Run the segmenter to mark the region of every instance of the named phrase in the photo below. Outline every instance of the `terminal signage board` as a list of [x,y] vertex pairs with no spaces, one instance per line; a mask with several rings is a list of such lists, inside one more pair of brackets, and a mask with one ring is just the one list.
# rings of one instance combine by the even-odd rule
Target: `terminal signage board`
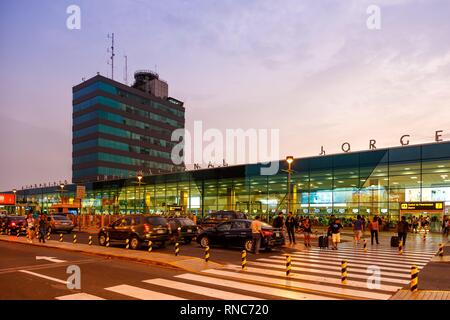
[[0,194],[0,205],[15,205],[16,201],[15,196],[14,194]]
[[438,210],[443,210],[444,206],[444,202],[408,202],[406,203],[401,203],[401,207],[400,205],[401,210],[413,210],[417,211]]

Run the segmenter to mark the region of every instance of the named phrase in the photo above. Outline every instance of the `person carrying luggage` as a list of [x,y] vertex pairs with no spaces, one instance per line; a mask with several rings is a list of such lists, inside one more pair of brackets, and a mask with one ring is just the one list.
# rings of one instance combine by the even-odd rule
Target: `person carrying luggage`
[[409,230],[409,225],[407,221],[405,216],[402,216],[400,221],[397,226],[397,230],[398,236],[399,241],[402,241],[403,247],[404,245],[405,247],[407,234]]

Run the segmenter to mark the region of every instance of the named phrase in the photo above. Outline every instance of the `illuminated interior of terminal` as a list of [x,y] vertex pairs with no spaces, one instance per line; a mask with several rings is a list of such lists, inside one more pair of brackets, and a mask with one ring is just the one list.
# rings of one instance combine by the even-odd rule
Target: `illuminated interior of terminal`
[[[359,214],[366,216],[380,215],[387,221],[395,223],[401,215],[429,216],[436,229],[450,209],[450,142],[436,143],[295,159],[292,164],[290,210],[298,215],[314,217],[318,221],[332,214],[345,219],[352,218]],[[96,182],[85,184],[86,193],[81,202],[81,214],[121,214],[150,213],[161,214],[176,210],[182,213],[202,217],[213,211],[226,210],[237,210],[253,215],[260,214],[267,221],[278,212],[287,209],[288,190],[287,163],[282,160],[277,175],[265,176],[260,175],[261,164],[241,165],[148,176],[144,176],[140,184],[135,178]],[[46,212],[62,202],[66,204],[67,209],[75,214],[80,211],[80,203],[75,198],[76,185],[70,183],[61,190],[58,186],[17,191],[17,211],[32,206]],[[417,207],[402,207],[402,203],[416,203]],[[431,203],[432,207],[422,207],[419,203]]]

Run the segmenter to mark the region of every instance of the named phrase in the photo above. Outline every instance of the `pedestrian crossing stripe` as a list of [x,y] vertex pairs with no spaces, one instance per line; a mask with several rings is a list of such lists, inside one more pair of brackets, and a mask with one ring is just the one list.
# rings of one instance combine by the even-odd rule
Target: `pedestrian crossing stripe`
[[[332,270],[336,270],[336,264],[320,264],[301,262],[296,262],[294,266],[301,266],[311,268],[325,269]],[[398,272],[389,272],[380,267],[380,269],[382,272],[382,276],[387,276],[406,279],[410,279],[410,273],[409,269],[402,272],[401,270],[395,269]],[[278,263],[279,264],[284,266],[284,262],[280,260],[273,259],[267,258],[262,258],[255,260],[263,263],[266,262],[270,262],[271,266],[275,267]],[[351,267],[352,272],[361,273],[367,274],[367,267],[364,267],[357,265]]]
[[[330,284],[341,285],[341,279],[339,278],[326,277],[321,275],[318,276],[314,275],[310,275],[294,273],[291,273],[290,278],[294,280],[305,281],[310,281],[323,283]],[[284,277],[286,273],[280,271],[250,267],[247,267],[247,272],[256,274],[261,275],[271,276]],[[367,283],[366,281],[354,281],[347,280],[346,287],[352,287],[359,288],[366,287]],[[403,286],[395,286],[383,284],[380,284],[380,289],[378,290],[389,292],[395,292]],[[237,270],[234,266],[227,266],[228,269]]]
[[[330,271],[310,268],[306,268],[294,266],[290,270],[295,271],[313,273],[319,273],[323,275],[326,275],[340,277],[341,275],[340,271],[335,268],[336,271]],[[409,280],[405,279],[390,278],[383,274],[382,275],[382,282],[396,283],[404,285],[409,283]],[[283,266],[274,264],[258,262],[250,262],[251,265],[258,267],[265,267],[279,269],[283,269]],[[368,276],[367,273],[363,275],[354,273],[353,267],[351,270],[352,271],[348,277],[349,278],[353,278],[367,280]]]
[[224,291],[203,286],[194,285],[160,278],[155,279],[145,280],[143,282],[150,284],[155,285],[166,287],[178,290],[186,291],[197,294],[224,300],[263,300],[259,298],[246,295],[230,292]]
[[172,295],[170,295],[133,286],[128,285],[120,285],[112,287],[106,288],[104,289],[113,292],[130,297],[142,300],[185,300],[185,299]]
[[251,284],[248,283],[216,278],[200,275],[186,273],[188,274],[184,274],[175,276],[177,278],[205,283],[207,284],[214,283],[215,285],[232,288],[239,289],[247,291],[256,292],[268,295],[275,296],[287,299],[302,300],[338,300],[340,299],[324,296],[294,291],[259,285]]
[[77,294],[73,294],[61,296],[54,298],[57,300],[106,300],[102,298],[97,296],[85,293],[75,293]]
[[310,257],[314,256],[319,257],[331,257],[348,258],[352,258],[363,261],[372,260],[380,260],[384,262],[390,262],[398,264],[411,265],[411,263],[422,263],[426,264],[431,258],[426,259],[420,258],[422,259],[411,259],[400,256],[390,258],[384,257],[379,257],[375,255],[363,255],[348,253],[338,252],[333,252],[320,253],[308,252],[304,252],[300,253],[292,254],[292,256],[306,256]]
[[[364,249],[356,248],[345,248],[339,247],[338,252],[348,252],[361,254],[375,254],[381,256],[391,256],[396,252],[396,248],[391,251],[385,251],[371,250],[367,250],[367,252],[364,252]],[[424,257],[435,254],[435,251],[431,251],[423,252],[418,253],[410,250],[409,249],[404,247],[404,255],[407,257],[417,257],[419,258]],[[308,249],[308,251],[319,252],[329,252],[331,251],[321,249],[311,248],[312,249]]]
[[343,295],[344,296],[355,299],[373,299],[386,300],[390,298],[391,294],[351,289],[345,288],[341,286],[333,286],[295,281],[292,279],[284,279],[274,278],[251,274],[245,273],[213,269],[208,269],[201,271],[204,273],[232,278],[240,280],[249,280],[272,284],[280,285],[293,288],[319,291],[325,294],[327,293]]

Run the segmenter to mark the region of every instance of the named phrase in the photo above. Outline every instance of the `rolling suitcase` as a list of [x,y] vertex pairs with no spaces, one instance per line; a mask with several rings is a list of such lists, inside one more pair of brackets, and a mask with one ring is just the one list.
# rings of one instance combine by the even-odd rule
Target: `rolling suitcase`
[[318,242],[319,248],[328,248],[328,237],[327,235],[323,235],[318,238],[319,244]]
[[399,238],[396,236],[392,236],[391,239],[391,247],[398,247],[399,245]]

